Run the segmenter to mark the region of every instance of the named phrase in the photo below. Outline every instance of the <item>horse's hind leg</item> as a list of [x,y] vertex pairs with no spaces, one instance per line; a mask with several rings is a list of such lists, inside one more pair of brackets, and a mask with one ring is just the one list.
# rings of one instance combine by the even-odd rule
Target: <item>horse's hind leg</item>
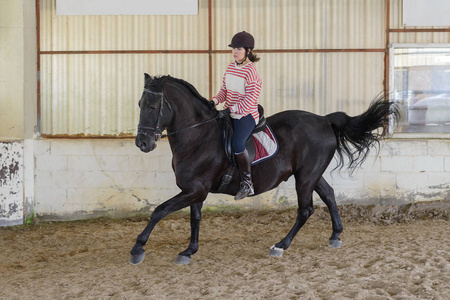
[[302,182],[300,179],[300,175],[296,173],[295,175],[296,183],[296,189],[298,200],[299,207],[297,213],[297,217],[294,225],[284,239],[270,248],[269,256],[282,256],[284,251],[289,247],[293,239],[301,228],[306,222],[309,217],[313,214],[312,195],[313,189],[313,185],[308,182]]
[[335,201],[335,197],[333,188],[327,183],[323,177],[322,177],[319,182],[315,188],[315,190],[318,194],[322,200],[327,206],[329,210],[331,216],[333,232],[330,238],[329,242],[329,246],[333,248],[339,248],[342,243],[340,239],[340,235],[343,231],[343,227],[337,206]]
[[201,202],[190,206],[190,213],[191,235],[190,244],[186,250],[180,253],[175,261],[176,264],[189,264],[191,260],[191,255],[195,254],[198,250],[198,244],[199,232],[203,202]]

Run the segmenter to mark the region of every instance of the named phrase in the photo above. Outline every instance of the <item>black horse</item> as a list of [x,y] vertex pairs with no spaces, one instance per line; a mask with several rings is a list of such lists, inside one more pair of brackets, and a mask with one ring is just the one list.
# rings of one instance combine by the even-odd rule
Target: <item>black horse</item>
[[[152,213],[148,224],[142,233],[138,235],[136,243],[132,249],[130,263],[135,264],[142,262],[145,256],[144,246],[156,224],[170,213],[190,206],[191,239],[188,248],[179,254],[176,263],[181,264],[189,263],[192,255],[197,252],[200,221],[203,202],[209,193],[217,193],[223,178],[231,164],[224,151],[222,131],[223,121],[217,118],[217,110],[213,108],[208,100],[202,97],[192,85],[182,80],[168,76],[154,77],[145,74],[145,84],[143,94],[139,102],[140,118],[135,144],[145,153],[154,150],[163,130],[167,129],[167,134],[173,156],[172,167],[176,176],[176,184],[182,190],[179,194],[159,205]],[[322,176],[336,152],[339,163],[338,167],[342,168],[344,155],[349,158],[349,168],[353,170],[364,161],[370,148],[378,144],[388,125],[390,115],[398,118],[398,109],[383,97],[378,97],[362,115],[351,117],[342,112],[337,112],[324,116],[319,116],[308,112],[296,110],[286,111],[270,116],[266,120],[274,132],[279,143],[279,151],[275,156],[252,167],[255,195],[263,193],[277,187],[282,181],[286,181],[291,175],[295,175],[298,204],[297,218],[294,225],[285,238],[270,248],[269,255],[282,256],[299,230],[313,213],[312,192],[316,191],[329,210],[331,216],[333,232],[329,242],[330,247],[341,247],[340,235],[343,229],[332,187],[325,180]],[[234,195],[239,191],[240,178],[236,171],[231,182],[222,193]]]

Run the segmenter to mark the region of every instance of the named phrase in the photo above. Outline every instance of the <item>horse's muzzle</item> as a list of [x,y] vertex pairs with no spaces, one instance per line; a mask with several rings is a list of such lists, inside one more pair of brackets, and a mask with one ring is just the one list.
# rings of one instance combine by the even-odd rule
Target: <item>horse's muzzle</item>
[[139,135],[138,134],[135,141],[135,145],[143,152],[147,153],[155,149],[157,145],[155,141],[145,136]]

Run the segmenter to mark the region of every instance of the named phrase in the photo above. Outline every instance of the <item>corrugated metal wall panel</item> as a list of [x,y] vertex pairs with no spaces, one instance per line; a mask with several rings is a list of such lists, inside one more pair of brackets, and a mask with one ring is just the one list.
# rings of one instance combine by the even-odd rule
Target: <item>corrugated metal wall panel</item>
[[47,135],[90,135],[94,136],[117,135],[134,135],[138,121],[138,110],[137,103],[141,95],[144,83],[144,72],[154,75],[164,75],[169,74],[175,77],[182,78],[193,84],[202,95],[207,95],[208,87],[208,56],[204,54],[172,54],[168,56],[161,54],[93,54],[81,55],[46,55],[41,58],[42,72],[41,84],[42,134]]
[[[170,74],[190,82],[205,96],[209,95],[209,54],[41,54],[41,132],[45,135],[123,135],[134,134],[138,116],[136,104],[141,92],[144,72],[154,75]],[[212,1],[212,50],[229,50],[228,45],[234,33],[243,30],[251,32],[256,37],[256,49],[381,49],[385,48],[384,31],[385,0],[281,0],[234,0],[230,1]],[[383,89],[384,52],[345,52],[341,53],[260,53],[261,59],[257,66],[264,83],[261,101],[269,115],[287,109],[301,109],[320,114],[341,110],[357,115],[364,110],[371,99]],[[208,0],[199,0],[199,16],[55,16],[54,0],[40,0],[41,14],[41,51],[158,50],[208,50]],[[212,53],[212,96],[218,91],[224,71],[232,55]]]
[[402,21],[402,9],[403,1],[401,0],[390,0],[390,27],[392,29],[398,29],[403,28]]
[[[300,109],[324,115],[336,111],[344,111],[352,115],[359,114],[365,110],[372,99],[383,90],[383,67],[384,53],[272,53],[260,53],[261,60],[255,64],[259,74],[263,80],[263,90],[259,101],[265,108],[267,115],[290,109]],[[214,57],[215,64],[213,70],[213,96],[217,93],[222,83],[223,74],[227,65],[232,60],[231,55],[221,54]]]
[[213,49],[224,49],[229,43],[233,34],[239,31],[246,30],[255,36],[257,49],[326,49],[365,48],[383,48],[385,43],[384,36],[384,0],[301,0],[273,0],[269,1],[251,0],[235,0],[231,1],[213,1]]
[[184,16],[56,16],[55,0],[40,0],[41,14],[41,51],[88,51],[111,50],[195,50],[208,48],[208,0],[199,0],[199,14],[195,16],[188,15]]
[[404,33],[400,32],[390,33],[391,36],[390,41],[393,45],[393,43],[420,43],[424,44],[441,43],[450,43],[450,33],[446,32],[412,32]]

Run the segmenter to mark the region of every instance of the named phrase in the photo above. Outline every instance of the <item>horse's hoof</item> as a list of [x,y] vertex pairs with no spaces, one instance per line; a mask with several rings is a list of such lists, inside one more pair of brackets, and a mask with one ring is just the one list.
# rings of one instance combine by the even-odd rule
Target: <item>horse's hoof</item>
[[338,240],[329,240],[329,247],[332,248],[340,248],[342,244],[342,241]]
[[137,265],[141,263],[144,260],[145,256],[145,251],[142,252],[142,253],[134,255],[131,255],[130,259],[130,263],[133,265]]
[[282,248],[275,247],[275,245],[274,245],[270,248],[269,255],[269,256],[276,257],[282,257],[283,255],[284,249]]
[[178,256],[174,262],[175,264],[182,265],[186,265],[190,263],[191,259],[190,257],[181,255],[178,255]]

